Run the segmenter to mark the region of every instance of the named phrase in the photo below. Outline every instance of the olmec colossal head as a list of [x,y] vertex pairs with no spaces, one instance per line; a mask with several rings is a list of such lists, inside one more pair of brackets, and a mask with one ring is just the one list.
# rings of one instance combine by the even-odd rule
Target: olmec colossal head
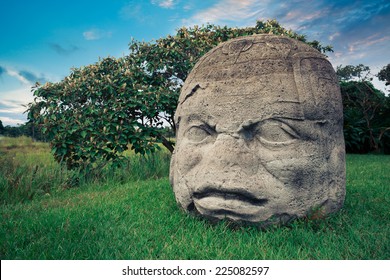
[[187,211],[194,212],[213,220],[227,219],[239,222],[263,223],[283,223],[293,218],[303,217],[315,209],[321,209],[323,214],[334,212],[342,206],[345,195],[345,152],[342,127],[343,121],[341,97],[337,79],[331,65],[323,55],[306,44],[290,38],[271,35],[255,35],[231,40],[217,46],[200,59],[186,80],[181,93],[175,118],[177,128],[177,143],[171,163],[170,179],[178,204]]

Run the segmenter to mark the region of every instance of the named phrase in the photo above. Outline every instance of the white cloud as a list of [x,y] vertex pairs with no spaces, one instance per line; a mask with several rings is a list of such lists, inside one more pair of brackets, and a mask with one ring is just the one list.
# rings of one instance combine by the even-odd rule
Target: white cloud
[[14,90],[6,91],[4,92],[0,91],[0,98],[1,102],[8,102],[15,103],[19,102],[21,104],[26,104],[32,101],[33,101],[33,95],[31,91],[31,85],[26,85]]
[[99,38],[95,31],[87,31],[83,32],[83,35],[86,40],[95,40],[99,39]]
[[31,85],[31,82],[29,81],[23,76],[18,72],[10,69],[6,69],[8,75],[13,77],[17,79],[23,84],[27,85]]
[[176,5],[178,1],[172,0],[151,0],[152,4],[157,5],[163,8],[172,8]]
[[22,114],[28,109],[24,106],[33,101],[34,97],[31,91],[31,85],[25,85],[15,90],[0,92],[0,118],[4,125],[13,125],[11,126],[24,123],[28,120],[26,114]]
[[261,3],[256,0],[243,0],[239,1],[235,0],[221,0],[213,6],[196,14],[188,20],[182,20],[186,25],[203,24],[208,23],[219,24],[229,22],[236,22],[244,24],[244,25],[249,23],[254,24],[254,21],[261,15],[268,14],[266,8],[269,1],[261,1]]
[[31,86],[37,82],[43,83],[47,81],[45,77],[41,75],[37,75],[33,72],[28,70],[15,70],[11,68],[7,67],[0,67],[2,71],[1,74],[5,74],[11,77],[15,78],[21,83],[24,85],[27,85],[31,87]]
[[24,124],[26,121],[26,119],[22,120],[23,119],[11,118],[3,116],[0,116],[0,118],[4,126],[10,125],[11,126],[16,126],[20,124]]
[[[150,5],[145,5],[144,1],[131,1],[121,8],[119,12],[119,17],[124,20],[135,20],[141,23],[147,23],[153,22],[154,18],[150,11]],[[148,0],[150,4],[155,5],[165,9],[173,9],[179,2],[179,0]]]
[[3,100],[5,101],[0,101],[0,113],[14,114],[18,114],[22,113],[26,111],[26,109],[22,104],[9,101],[10,100]]
[[103,38],[107,38],[111,37],[112,33],[112,32],[102,30],[98,29],[91,29],[84,32],[83,31],[83,35],[84,39],[89,40],[98,40]]
[[336,32],[334,33],[330,35],[329,35],[328,39],[331,41],[333,41],[335,38],[340,36],[340,32]]
[[302,31],[307,29],[311,29],[310,24],[325,17],[329,14],[329,9],[325,8],[321,8],[317,6],[311,6],[313,7],[302,8],[304,7],[295,8],[291,7],[290,11],[286,15],[281,17],[280,20],[285,27],[293,30],[302,32]]
[[390,36],[382,36],[382,34],[376,33],[366,38],[352,42],[348,45],[348,51],[352,53],[362,49],[364,50],[374,45],[380,44],[381,43],[390,41]]

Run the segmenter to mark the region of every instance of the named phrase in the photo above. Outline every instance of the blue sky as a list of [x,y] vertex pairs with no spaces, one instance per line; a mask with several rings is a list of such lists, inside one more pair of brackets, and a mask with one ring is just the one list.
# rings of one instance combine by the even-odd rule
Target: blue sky
[[[128,44],[132,38],[148,41],[172,34],[182,26],[190,26],[210,23],[235,27],[254,26],[257,19],[263,20],[276,19],[285,27],[306,35],[311,40],[317,39],[324,44],[333,45],[335,53],[328,55],[333,66],[363,63],[371,67],[372,73],[376,74],[382,67],[390,63],[390,2],[386,0],[355,1],[347,0],[295,0],[291,1],[247,0],[116,0],[109,1],[97,0],[38,1],[16,0],[14,1],[2,1],[0,5],[1,40],[0,49],[0,118],[4,125],[15,125],[26,121],[23,105],[32,101],[31,86],[37,81],[43,82],[48,81],[55,82],[59,81],[69,74],[72,67],[78,67],[96,62],[101,58],[109,56],[119,57],[128,54]],[[376,86],[384,91],[384,83],[375,82]]]

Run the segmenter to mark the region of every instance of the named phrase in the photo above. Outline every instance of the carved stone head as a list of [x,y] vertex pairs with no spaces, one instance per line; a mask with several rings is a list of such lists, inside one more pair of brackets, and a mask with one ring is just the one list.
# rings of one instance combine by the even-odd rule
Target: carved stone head
[[337,78],[331,65],[321,53],[304,43],[290,38],[272,35],[255,35],[231,40],[217,46],[201,58],[188,77],[182,89],[175,117],[177,128],[177,142],[171,162],[170,178],[177,201],[182,208],[213,220],[227,219],[239,222],[261,223],[266,225],[272,223],[284,223],[291,219],[308,215],[314,209],[321,209],[322,214],[328,214],[342,207],[345,195],[345,149],[343,135],[343,125],[342,102]]

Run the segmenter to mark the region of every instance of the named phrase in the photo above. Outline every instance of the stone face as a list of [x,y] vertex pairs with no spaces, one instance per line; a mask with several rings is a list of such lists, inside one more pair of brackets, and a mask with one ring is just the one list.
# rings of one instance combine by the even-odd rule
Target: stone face
[[345,151],[343,135],[343,120],[341,96],[336,75],[331,65],[323,55],[306,44],[293,39],[272,35],[255,35],[231,40],[217,46],[199,60],[183,85],[175,117],[177,128],[177,142],[171,162],[170,179],[178,204],[187,211],[194,212],[212,220],[228,219],[233,221],[266,224],[284,223],[292,219],[308,215],[315,210],[323,215],[337,211],[343,205],[345,194]]

